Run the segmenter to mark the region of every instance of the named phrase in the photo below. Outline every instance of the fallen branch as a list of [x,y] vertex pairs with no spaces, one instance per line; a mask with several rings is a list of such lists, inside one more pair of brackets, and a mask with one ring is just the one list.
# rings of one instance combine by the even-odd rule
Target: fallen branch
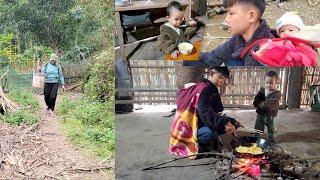
[[74,89],[78,87],[84,83],[82,82],[79,83],[69,88],[66,88],[65,91],[69,91]]
[[95,171],[105,169],[114,169],[114,167],[110,165],[105,165],[96,167],[84,168],[82,167],[70,169],[69,171]]
[[165,166],[159,167],[155,167],[151,169],[147,169],[150,170],[154,170],[168,168],[178,168],[189,167],[202,166],[206,166],[214,164],[211,162],[209,162],[207,163],[192,164],[186,165],[175,165]]
[[186,159],[191,157],[204,155],[207,156],[211,155],[223,157],[229,159],[231,159],[231,157],[226,154],[220,153],[207,152],[205,153],[198,153],[196,154],[183,157],[175,158],[171,160],[160,163],[146,168],[142,169],[142,171],[148,170],[155,169],[155,168],[160,166],[166,164],[176,161],[183,159]]

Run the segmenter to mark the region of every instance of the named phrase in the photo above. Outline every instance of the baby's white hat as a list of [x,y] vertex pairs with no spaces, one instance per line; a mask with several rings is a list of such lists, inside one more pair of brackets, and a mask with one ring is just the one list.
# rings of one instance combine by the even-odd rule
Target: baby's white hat
[[301,30],[304,26],[303,20],[297,15],[297,12],[287,12],[279,18],[276,22],[276,30],[278,35],[279,33],[279,29],[284,26],[287,25],[291,25],[295,26]]

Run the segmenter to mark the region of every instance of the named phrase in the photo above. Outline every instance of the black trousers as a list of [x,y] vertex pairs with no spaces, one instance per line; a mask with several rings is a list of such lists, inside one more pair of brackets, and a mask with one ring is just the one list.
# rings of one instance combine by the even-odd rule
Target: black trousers
[[59,83],[45,83],[44,88],[44,92],[45,102],[49,110],[50,108],[53,112],[54,110],[55,104],[58,90],[59,86]]

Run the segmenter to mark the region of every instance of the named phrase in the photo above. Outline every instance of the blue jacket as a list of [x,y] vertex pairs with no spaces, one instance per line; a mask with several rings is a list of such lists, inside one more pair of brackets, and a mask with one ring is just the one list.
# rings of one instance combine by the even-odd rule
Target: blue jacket
[[41,70],[41,72],[45,73],[45,83],[59,83],[59,82],[63,85],[65,84],[64,79],[64,75],[63,77],[61,66],[59,65],[54,65],[50,63],[46,64]]
[[[227,66],[262,66],[263,64],[254,59],[250,53],[251,52],[247,53],[241,60],[240,55],[241,53],[246,46],[257,40],[265,38],[271,38],[275,37],[272,34],[270,29],[265,20],[262,19],[259,26],[255,32],[254,33],[251,39],[247,42],[245,41],[241,35],[235,35],[233,36],[227,41],[213,50],[209,52],[202,53],[200,56],[200,61],[201,61],[207,65],[214,66],[220,66],[223,62]],[[257,45],[252,48],[254,50],[258,50],[258,45]]]

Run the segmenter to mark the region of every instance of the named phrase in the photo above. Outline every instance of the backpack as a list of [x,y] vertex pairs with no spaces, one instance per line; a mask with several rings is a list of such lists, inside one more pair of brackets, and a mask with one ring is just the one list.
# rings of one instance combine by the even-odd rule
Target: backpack
[[[60,74],[60,67],[62,67],[58,64],[59,65],[54,65],[56,66],[58,70],[58,74]],[[49,63],[48,62],[45,66],[44,73],[46,73],[46,69]]]

